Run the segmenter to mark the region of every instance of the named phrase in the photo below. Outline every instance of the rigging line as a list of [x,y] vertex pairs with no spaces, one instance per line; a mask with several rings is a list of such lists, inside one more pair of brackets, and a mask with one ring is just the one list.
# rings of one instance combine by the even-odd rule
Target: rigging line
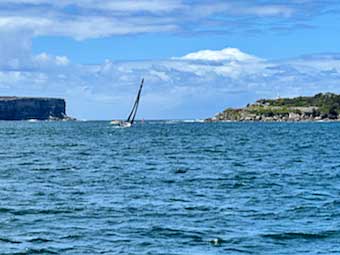
[[142,82],[137,98],[135,110],[131,120],[131,124],[133,124],[136,116],[140,100],[141,93],[143,85],[144,80],[143,78]]
[[[142,88],[144,83],[144,79],[143,77],[138,93],[136,99],[131,112],[126,122],[130,122],[132,123],[134,120],[134,118],[136,114],[137,110],[140,97]],[[132,120],[132,122],[131,121],[131,117],[134,116]]]
[[139,107],[139,101],[136,106],[136,109],[133,116],[131,120],[131,124],[133,124],[137,113],[138,105]]

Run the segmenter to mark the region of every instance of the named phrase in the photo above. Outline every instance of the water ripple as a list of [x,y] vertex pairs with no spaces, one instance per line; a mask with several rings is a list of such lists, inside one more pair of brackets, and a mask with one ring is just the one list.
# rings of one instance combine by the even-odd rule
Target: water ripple
[[154,121],[128,129],[115,129],[106,122],[76,122],[72,123],[44,122],[39,123],[17,122],[0,122],[0,197],[0,254],[152,254],[193,254],[197,255],[248,254],[340,254],[338,246],[340,219],[340,158],[336,155],[339,150],[340,123],[169,123]]

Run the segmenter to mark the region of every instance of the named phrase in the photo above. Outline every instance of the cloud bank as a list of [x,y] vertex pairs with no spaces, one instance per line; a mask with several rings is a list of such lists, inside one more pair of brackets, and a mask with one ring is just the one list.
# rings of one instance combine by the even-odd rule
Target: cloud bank
[[[0,61],[0,94],[5,95],[59,96],[67,99],[69,113],[81,119],[98,119],[125,118],[130,108],[140,81],[143,76],[147,80],[144,88],[139,116],[152,119],[165,118],[201,118],[208,117],[228,106],[241,106],[260,98],[266,97],[310,95],[320,92],[332,91],[340,93],[340,87],[338,83],[340,76],[340,54],[324,54],[304,56],[293,59],[274,61],[262,59],[234,48],[227,48],[217,51],[205,50],[189,53],[185,55],[159,61],[143,61],[113,62],[108,60],[101,64],[95,65],[81,65],[71,63],[66,56],[53,56],[43,53],[34,56],[30,52],[29,45],[21,42],[16,46],[22,50],[8,55],[5,61]],[[1,42],[0,47],[5,47]]]

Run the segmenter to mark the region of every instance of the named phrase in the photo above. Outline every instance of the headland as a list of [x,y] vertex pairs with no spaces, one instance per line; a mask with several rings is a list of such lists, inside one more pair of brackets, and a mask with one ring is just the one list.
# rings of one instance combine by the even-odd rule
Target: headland
[[0,120],[28,120],[32,119],[39,120],[74,120],[66,115],[66,103],[64,99],[56,98],[34,97],[0,97]]
[[283,122],[288,121],[292,122],[305,121],[340,121],[340,95],[329,93],[319,93],[314,96],[308,97],[307,96],[291,98],[265,99],[261,99],[252,104],[248,104],[246,107],[237,109],[232,108],[228,108],[211,118],[205,120],[208,122],[239,121],[275,122]]

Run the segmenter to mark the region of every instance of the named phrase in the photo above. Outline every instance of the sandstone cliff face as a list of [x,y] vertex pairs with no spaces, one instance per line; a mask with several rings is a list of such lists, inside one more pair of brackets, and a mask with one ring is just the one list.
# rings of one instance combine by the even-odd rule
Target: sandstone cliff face
[[0,120],[22,120],[35,119],[39,120],[58,119],[63,119],[67,118],[65,110],[66,104],[64,99],[50,98],[41,98],[19,97],[0,97]]

